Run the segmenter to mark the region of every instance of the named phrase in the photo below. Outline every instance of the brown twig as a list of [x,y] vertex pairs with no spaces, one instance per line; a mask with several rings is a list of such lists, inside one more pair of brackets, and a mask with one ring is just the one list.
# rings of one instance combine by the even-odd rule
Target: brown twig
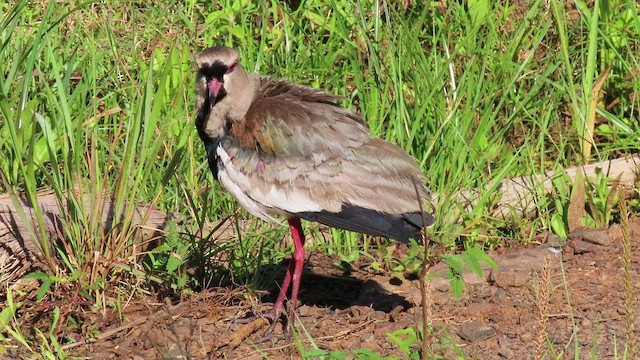
[[239,330],[234,332],[229,338],[229,340],[218,346],[212,352],[217,352],[222,349],[232,350],[239,346],[244,340],[254,333],[260,328],[266,325],[269,325],[269,320],[265,318],[260,317],[242,326]]

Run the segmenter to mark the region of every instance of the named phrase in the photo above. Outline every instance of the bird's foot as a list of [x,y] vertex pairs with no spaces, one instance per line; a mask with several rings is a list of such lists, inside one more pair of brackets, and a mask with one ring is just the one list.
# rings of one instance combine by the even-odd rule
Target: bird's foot
[[284,333],[280,334],[276,334],[273,330],[273,326],[271,326],[262,336],[254,341],[256,344],[261,343],[263,343],[271,341],[272,342],[276,342],[280,340],[286,340],[291,339],[292,335],[290,331],[285,331]]
[[232,322],[240,324],[245,324],[250,323],[258,319],[268,319],[270,324],[274,324],[278,322],[280,317],[281,317],[282,313],[281,307],[274,305],[271,310],[264,312],[256,314],[240,319],[236,319]]
[[233,320],[233,323],[240,324],[247,324],[255,321],[259,319],[266,319],[270,322],[268,323],[273,323],[275,322],[273,317],[271,316],[270,312],[264,312],[266,313],[262,313],[249,316],[244,318],[236,319]]

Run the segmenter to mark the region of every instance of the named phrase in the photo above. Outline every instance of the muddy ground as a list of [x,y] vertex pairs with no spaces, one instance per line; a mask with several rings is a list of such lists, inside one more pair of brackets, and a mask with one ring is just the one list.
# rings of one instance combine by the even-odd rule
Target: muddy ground
[[[622,353],[626,338],[626,313],[624,294],[621,230],[619,224],[607,229],[577,231],[563,245],[553,236],[542,235],[530,247],[490,252],[500,268],[485,271],[484,278],[466,273],[466,288],[461,300],[455,301],[444,278],[436,278],[431,283],[432,315],[434,332],[431,348],[444,359],[456,358],[456,352],[461,352],[469,359],[536,359],[536,348],[544,340],[543,348],[572,359],[577,348],[579,358],[608,359]],[[182,358],[273,359],[300,359],[300,345],[308,350],[313,348],[309,339],[326,352],[345,352],[350,359],[358,349],[368,349],[382,356],[409,357],[387,334],[403,329],[416,328],[422,318],[418,280],[400,280],[356,270],[347,275],[331,265],[336,259],[316,253],[309,256],[303,280],[298,313],[301,325],[296,328],[301,344],[285,339],[256,343],[268,326],[262,319],[249,324],[239,324],[232,321],[254,311],[267,310],[268,306],[248,295],[246,290],[227,287],[209,290],[178,304],[159,304],[154,296],[132,304],[124,309],[125,322],[115,322],[96,335],[95,342],[80,346],[70,346],[65,350],[71,355],[97,359],[178,359]],[[632,242],[633,290],[634,299],[639,294],[638,271],[640,267],[640,218],[633,218],[629,226]],[[431,271],[444,273],[445,266],[439,263]],[[261,301],[273,300],[273,295],[265,295]],[[416,341],[409,349],[416,350],[420,347]],[[547,288],[548,301],[543,300]]]

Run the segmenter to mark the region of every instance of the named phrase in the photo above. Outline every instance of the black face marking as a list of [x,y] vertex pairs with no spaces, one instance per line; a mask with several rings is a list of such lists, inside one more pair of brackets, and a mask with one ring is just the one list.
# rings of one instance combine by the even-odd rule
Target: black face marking
[[205,77],[208,84],[212,78],[216,78],[219,82],[223,83],[223,85],[215,99],[209,99],[208,96],[204,105],[207,108],[212,108],[216,104],[226,97],[227,93],[224,86],[223,76],[229,72],[229,67],[222,62],[217,59],[213,64],[203,63],[199,70]]
[[212,64],[205,63],[201,66],[200,71],[209,79],[214,77],[221,80],[224,74],[226,74],[228,70],[228,66],[221,62],[222,61],[217,60]]

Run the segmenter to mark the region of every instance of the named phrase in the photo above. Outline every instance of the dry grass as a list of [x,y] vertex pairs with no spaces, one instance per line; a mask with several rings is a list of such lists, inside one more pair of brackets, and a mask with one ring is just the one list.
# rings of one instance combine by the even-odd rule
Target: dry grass
[[535,304],[538,310],[537,314],[538,316],[538,335],[535,340],[536,354],[536,359],[544,359],[547,347],[547,328],[549,313],[549,304],[551,296],[552,287],[551,280],[552,272],[551,259],[548,255],[544,260],[543,269],[538,278],[538,284]]

